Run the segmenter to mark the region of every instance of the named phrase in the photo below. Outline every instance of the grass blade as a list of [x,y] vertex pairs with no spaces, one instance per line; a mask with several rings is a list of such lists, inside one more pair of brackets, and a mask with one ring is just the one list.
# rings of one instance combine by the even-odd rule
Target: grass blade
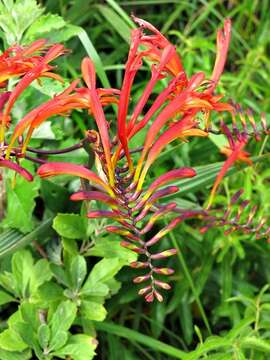
[[117,336],[125,338],[129,340],[137,342],[157,351],[161,352],[167,355],[171,356],[176,359],[186,359],[186,353],[174,347],[153,338],[140,333],[123,326],[117,325],[113,323],[109,322],[95,322],[95,328],[100,331],[106,332]]
[[31,242],[36,239],[37,235],[39,235],[49,229],[52,223],[53,218],[49,218],[43,222],[31,232],[27,234],[23,234],[17,230],[9,230],[5,232],[0,235],[0,258],[1,258],[7,255],[16,251],[20,248],[25,246]]

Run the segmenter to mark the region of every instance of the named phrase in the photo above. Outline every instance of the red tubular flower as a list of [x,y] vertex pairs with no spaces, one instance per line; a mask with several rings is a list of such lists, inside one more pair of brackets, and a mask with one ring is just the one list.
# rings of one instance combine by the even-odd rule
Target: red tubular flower
[[32,175],[22,168],[16,163],[14,163],[8,159],[10,155],[14,156],[17,158],[21,157],[21,149],[13,147],[14,142],[17,135],[13,135],[10,146],[6,146],[5,137],[5,130],[9,125],[11,116],[10,115],[11,110],[15,102],[22,92],[35,80],[41,77],[50,77],[61,81],[61,77],[50,71],[54,68],[49,63],[56,58],[64,53],[65,51],[63,46],[59,44],[53,45],[49,48],[46,44],[46,40],[41,39],[26,47],[15,45],[5,51],[0,57],[0,87],[5,88],[9,79],[16,77],[21,77],[12,91],[4,92],[0,96],[0,156],[1,166],[3,166],[13,170],[23,176],[30,181],[32,180]]
[[[179,212],[175,203],[159,205],[159,200],[180,190],[175,186],[168,186],[168,183],[182,178],[189,178],[197,175],[192,168],[174,169],[154,180],[150,187],[144,184],[149,169],[166,145],[177,139],[183,140],[192,136],[207,136],[211,127],[209,113],[227,111],[233,113],[233,105],[221,102],[222,96],[213,94],[224,67],[230,39],[231,27],[230,19],[225,21],[224,30],[219,30],[217,37],[217,56],[211,80],[207,82],[204,73],[198,72],[188,79],[175,48],[155,27],[143,20],[134,18],[140,27],[132,31],[130,50],[125,68],[122,87],[119,92],[114,89],[97,89],[94,63],[87,57],[82,62],[82,76],[88,88],[75,89],[75,95],[68,91],[54,99],[36,113],[28,114],[15,129],[14,140],[27,128],[31,129],[63,107],[63,111],[73,108],[87,108],[95,120],[98,131],[89,131],[88,133],[96,159],[97,174],[79,165],[55,163],[42,165],[37,172],[43,178],[64,174],[74,175],[89,180],[90,184],[95,187],[95,191],[80,191],[71,196],[72,201],[89,200],[99,201],[110,209],[102,210],[93,210],[88,214],[89,218],[108,218],[112,222],[105,230],[123,237],[122,245],[142,256],[142,261],[132,262],[131,267],[138,269],[143,269],[145,273],[134,278],[134,283],[147,283],[139,292],[149,303],[155,299],[163,301],[159,288],[168,290],[171,286],[155,277],[173,273],[173,269],[154,266],[154,262],[175,255],[176,249],[170,249],[152,253],[152,248],[181,222],[194,215],[194,211],[187,211],[172,219],[168,225],[160,229],[151,238],[145,239],[149,232],[160,218],[171,212]],[[223,124],[221,130],[229,138],[228,158],[217,178],[212,192],[212,196],[228,168],[238,159],[245,157],[243,150],[246,140],[243,134],[234,141]],[[129,117],[131,94],[136,75],[145,59],[152,62],[151,77]],[[115,134],[106,119],[103,107],[112,102],[118,104],[117,127]],[[142,146],[135,149],[129,148],[132,137],[147,126],[147,131]],[[168,85],[153,101],[152,105],[145,110],[146,106],[155,86],[163,78]],[[197,116],[200,112],[205,118],[204,129],[200,128],[200,123]],[[144,34],[145,29],[151,34]],[[139,156],[132,156],[139,151]]]

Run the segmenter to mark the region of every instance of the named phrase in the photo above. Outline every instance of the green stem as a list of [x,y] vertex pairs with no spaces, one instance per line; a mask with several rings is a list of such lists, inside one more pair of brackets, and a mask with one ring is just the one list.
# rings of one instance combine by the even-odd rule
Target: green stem
[[177,250],[177,255],[180,263],[182,267],[191,289],[196,302],[200,312],[205,325],[210,335],[212,335],[212,331],[205,312],[203,306],[201,302],[191,275],[188,268],[184,257],[182,253],[174,235],[173,232],[170,232],[169,235],[173,244],[173,245]]

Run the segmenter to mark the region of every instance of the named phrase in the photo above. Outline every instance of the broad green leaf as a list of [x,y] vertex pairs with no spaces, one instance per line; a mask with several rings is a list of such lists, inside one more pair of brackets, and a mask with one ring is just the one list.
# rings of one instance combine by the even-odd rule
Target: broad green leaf
[[[82,288],[82,293],[93,296],[104,296],[108,294],[109,289],[104,283],[114,277],[119,270],[121,269],[122,265],[121,261],[116,258],[112,258],[108,259],[104,258],[95,265]],[[100,293],[102,294],[103,291],[103,295],[97,295]]]
[[87,272],[87,267],[86,262],[83,256],[80,256],[78,255],[74,257],[73,258],[71,262],[69,270],[72,283],[74,288],[78,290],[79,290],[86,276]]
[[2,272],[0,272],[0,285],[10,293],[14,294],[17,296],[19,296],[18,291],[16,288],[16,285],[13,274],[6,271]]
[[24,298],[28,297],[30,294],[30,280],[32,276],[33,270],[33,260],[32,256],[30,252],[26,250],[20,250],[13,255],[12,260],[12,273],[14,277],[14,279],[16,283],[16,288],[18,292],[19,290],[20,295]]
[[49,322],[49,325],[51,329],[51,335],[50,348],[53,347],[55,348],[57,342],[58,345],[58,338],[65,337],[64,333],[68,331],[75,319],[77,310],[76,305],[72,302],[68,300],[59,304],[59,305],[56,310],[53,314]]
[[38,330],[37,334],[39,343],[42,349],[48,348],[46,347],[48,346],[50,339],[50,329],[48,325],[46,324],[41,324],[38,329]]
[[43,303],[48,303],[50,302],[64,300],[63,293],[63,289],[56,283],[52,281],[48,282],[46,282],[38,288],[37,294],[37,298]]
[[1,305],[11,302],[15,300],[15,298],[9,294],[1,290],[0,291],[0,305]]
[[29,302],[25,302],[20,305],[19,309],[23,320],[27,325],[30,330],[30,328],[33,329],[35,331],[38,329],[40,322],[38,315],[39,315],[38,312],[39,309],[37,305]]
[[[55,140],[55,135],[52,130],[50,122],[44,122],[46,123],[42,123],[39,127],[35,129],[32,135],[32,139],[47,140]],[[44,93],[43,91],[40,92]],[[42,88],[44,88],[43,85]]]
[[87,218],[85,218],[79,215],[75,214],[58,214],[55,218],[53,222],[53,227],[59,235],[67,238],[74,239],[83,239],[86,237],[87,227]]
[[[30,232],[34,227],[34,222],[32,217],[32,213],[34,209],[35,205],[35,199],[38,195],[38,192],[40,181],[38,177],[35,178],[33,182],[29,182],[21,176],[16,176],[16,182],[15,187],[13,184],[14,174],[10,174],[6,181],[7,193],[7,206],[5,219],[3,220],[2,224],[4,227],[15,228],[19,230],[23,233]],[[32,173],[34,172],[32,164],[28,165],[24,162],[22,162],[22,166],[27,167]]]
[[129,265],[132,261],[136,261],[137,257],[137,255],[132,251],[123,247],[120,245],[120,241],[109,238],[105,238],[97,239],[95,245],[88,251],[86,255],[92,256],[96,256],[108,258],[117,258],[123,260],[124,264]]
[[89,301],[83,300],[81,306],[80,312],[82,317],[83,317],[89,320],[102,321],[106,318],[107,311],[103,305],[92,301]]
[[46,36],[46,34],[52,31],[53,30],[58,30],[64,27],[66,23],[62,17],[58,15],[49,13],[39,17],[36,21],[31,24],[26,33],[24,38],[30,41]]
[[[39,81],[34,81],[31,85],[34,89],[39,91],[41,93],[50,97],[51,98],[58,94],[62,92],[69,86],[69,82],[65,79],[63,83],[61,82],[57,82],[53,79],[47,78],[43,78]],[[49,135],[49,138],[55,139],[56,137],[53,131],[52,130],[52,123],[44,123],[40,125],[48,124],[50,125],[45,125],[45,128],[49,129],[50,134],[46,134]],[[46,140],[46,135],[44,132],[40,132],[38,138],[45,138]],[[40,127],[36,130],[40,129]],[[37,131],[36,134],[38,134]]]
[[79,335],[74,335],[70,337],[68,342],[66,346],[54,353],[54,355],[63,359],[65,359],[67,355],[68,356],[72,357],[73,360],[90,360],[94,357],[95,353],[95,349],[97,344],[97,342],[93,337],[83,334],[77,334]]
[[10,351],[22,351],[26,349],[27,348],[27,344],[25,344],[17,332],[12,329],[7,329],[0,333],[0,349]]
[[19,334],[22,339],[30,348],[34,349],[38,349],[39,347],[39,346],[36,334],[32,327],[27,323],[25,322],[18,322],[16,325],[16,330]]
[[70,279],[69,279],[68,275],[63,267],[55,264],[54,263],[50,263],[50,266],[51,270],[56,278],[58,282],[68,287],[69,287],[70,283]]
[[60,349],[65,345],[68,339],[68,333],[69,332],[60,330],[61,331],[58,331],[57,335],[52,337],[49,344],[49,348],[48,348],[50,352]]
[[38,288],[41,285],[45,282],[50,280],[52,276],[52,273],[50,269],[49,262],[45,259],[41,259],[35,264],[33,268],[33,272],[31,278],[31,292],[34,293]]
[[70,200],[69,199],[70,195],[67,189],[54,183],[51,181],[47,180],[43,180],[41,183],[41,193],[46,207],[54,212],[61,212],[65,211]]
[[3,349],[0,349],[0,359],[3,360],[28,360],[32,359],[32,357],[31,350],[27,350],[18,352],[10,352]]

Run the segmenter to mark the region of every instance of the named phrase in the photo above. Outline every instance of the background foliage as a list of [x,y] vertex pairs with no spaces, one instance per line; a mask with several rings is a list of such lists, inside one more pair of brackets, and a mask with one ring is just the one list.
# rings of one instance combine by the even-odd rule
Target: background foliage
[[[264,239],[258,240],[249,235],[240,235],[234,232],[225,236],[222,229],[212,229],[202,236],[199,231],[199,223],[192,221],[182,225],[163,241],[178,248],[178,256],[169,261],[176,272],[173,278],[173,288],[163,303],[145,304],[137,295],[137,287],[131,283],[132,276],[127,264],[134,259],[134,254],[119,246],[119,239],[104,234],[105,220],[85,221],[86,208],[69,203],[69,195],[81,185],[67,176],[52,181],[36,179],[32,185],[18,177],[15,188],[8,174],[5,183],[6,200],[2,197],[1,208],[6,210],[1,224],[0,255],[0,309],[1,313],[0,360],[32,359],[32,352],[40,359],[64,358],[68,355],[73,359],[90,359],[96,351],[100,359],[223,359],[268,359],[270,355],[270,293],[269,289],[270,273],[269,243]],[[100,83],[104,86],[120,87],[128,48],[130,28],[134,27],[128,15],[132,12],[155,25],[176,45],[188,74],[201,70],[210,75],[214,59],[216,31],[225,17],[232,17],[233,30],[228,61],[218,90],[246,107],[250,107],[256,112],[264,111],[269,119],[270,105],[269,14],[270,0],[252,1],[167,1],[163,0],[113,1],[61,1],[47,0],[37,5],[35,0],[2,0],[0,4],[0,20],[2,48],[17,42],[25,44],[44,36],[52,42],[63,42],[73,52],[59,61],[59,71],[67,81],[78,77],[81,59],[87,54],[95,61]],[[209,140],[194,140],[187,144],[173,143],[150,171],[153,178],[168,168],[168,164],[175,166],[198,166],[198,176],[182,184],[181,198],[173,199],[183,206],[202,207],[207,200],[209,190],[224,159],[218,152],[223,140],[214,136]],[[269,214],[269,157],[265,155],[251,167],[236,166],[224,182],[216,199],[216,206],[226,206],[231,196],[240,188],[244,188],[244,197],[259,206],[256,217]],[[93,123],[89,117],[72,114],[72,118],[47,123],[36,132],[32,144],[36,146],[61,148],[74,144]],[[20,99],[13,113],[14,119],[20,119],[25,112],[61,90],[61,86],[47,80],[28,89]],[[88,159],[88,154],[81,149],[70,155],[53,156],[53,160],[66,160],[84,164]],[[249,151],[256,157],[269,153],[267,137],[263,143],[251,143]],[[138,98],[147,80],[143,71],[132,96]]]

